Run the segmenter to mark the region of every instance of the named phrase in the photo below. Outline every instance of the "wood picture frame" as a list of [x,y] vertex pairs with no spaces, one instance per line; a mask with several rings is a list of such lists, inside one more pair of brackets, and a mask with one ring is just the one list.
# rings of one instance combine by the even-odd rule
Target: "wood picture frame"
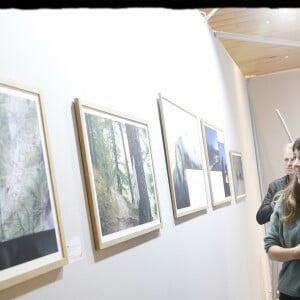
[[201,124],[205,149],[206,157],[210,188],[211,193],[212,205],[215,206],[231,201],[231,190],[229,177],[228,170],[228,162],[224,138],[224,132],[220,129],[208,123],[202,119]]
[[207,196],[208,189],[207,184],[207,174],[204,159],[202,142],[198,117],[169,100],[160,96],[158,101],[163,137],[171,196],[174,217],[177,218],[206,209],[208,201]]
[[95,244],[97,250],[111,246],[161,228],[161,221],[159,205],[156,189],[156,184],[150,142],[148,126],[146,122],[103,107],[84,103],[75,98],[75,109],[83,164]]
[[66,249],[60,212],[58,204],[55,181],[50,152],[50,147],[47,132],[41,95],[37,92],[0,82],[0,290],[7,288],[63,266],[67,263]]
[[231,166],[234,191],[236,201],[240,200],[246,197],[245,181],[243,168],[242,157],[242,153],[238,151],[232,150],[230,150],[230,154]]

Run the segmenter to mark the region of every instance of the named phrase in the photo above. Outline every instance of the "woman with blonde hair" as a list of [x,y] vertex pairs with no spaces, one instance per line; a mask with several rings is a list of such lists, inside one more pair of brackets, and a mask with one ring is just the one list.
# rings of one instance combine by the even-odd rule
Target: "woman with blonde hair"
[[285,189],[276,195],[278,199],[271,217],[271,224],[270,229],[265,239],[265,248],[270,259],[277,261],[283,262],[282,268],[279,275],[278,288],[280,295],[279,300],[289,300],[296,299],[300,300],[300,137],[293,143],[293,150],[295,159],[293,165],[295,171],[295,175],[293,179]]

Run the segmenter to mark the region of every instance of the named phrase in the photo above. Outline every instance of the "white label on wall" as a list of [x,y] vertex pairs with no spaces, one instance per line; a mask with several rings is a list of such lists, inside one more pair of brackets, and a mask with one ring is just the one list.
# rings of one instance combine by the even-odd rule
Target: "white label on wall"
[[80,238],[77,236],[68,240],[66,244],[67,248],[69,264],[74,262],[83,259],[83,253],[82,251]]

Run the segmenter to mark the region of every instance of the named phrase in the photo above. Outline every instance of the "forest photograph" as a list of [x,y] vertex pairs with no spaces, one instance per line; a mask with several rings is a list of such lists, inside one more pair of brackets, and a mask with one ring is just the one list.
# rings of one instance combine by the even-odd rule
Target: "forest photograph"
[[149,141],[147,124],[142,123],[131,120],[102,111],[96,109],[84,108],[82,116],[85,127],[85,133],[87,141],[87,151],[91,178],[90,182],[95,198],[92,199],[94,212],[94,217],[100,228],[100,247],[105,247],[105,241],[116,238],[116,244],[118,238],[134,233],[138,235],[140,230],[147,228],[147,230],[160,224],[160,217],[150,145]]

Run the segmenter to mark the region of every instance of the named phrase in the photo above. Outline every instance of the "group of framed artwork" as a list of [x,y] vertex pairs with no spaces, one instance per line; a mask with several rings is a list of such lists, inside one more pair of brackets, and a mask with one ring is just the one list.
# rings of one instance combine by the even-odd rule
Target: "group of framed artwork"
[[[225,148],[224,134],[222,130],[200,119],[195,115],[167,99],[160,96],[158,100],[167,162],[169,181],[174,213],[174,217],[180,217],[198,211],[206,209],[208,202],[209,191],[213,207],[230,201],[232,197],[231,192],[227,160]],[[232,170],[232,175],[236,199],[240,199],[246,196],[245,190],[244,177],[241,152],[236,151],[230,151],[230,155]]]
[[[37,93],[5,84],[0,84],[0,290],[63,266],[68,262],[57,196],[41,96]],[[154,170],[148,124],[144,121],[112,110],[85,103],[75,99],[74,103],[81,154],[95,246],[97,250],[105,248],[160,228],[162,223]],[[209,196],[214,206],[230,201],[232,197],[223,132],[167,99],[159,96],[158,102],[174,217],[178,218],[207,208]],[[232,176],[236,198],[239,199],[245,196],[244,178],[241,152],[230,151]]]

